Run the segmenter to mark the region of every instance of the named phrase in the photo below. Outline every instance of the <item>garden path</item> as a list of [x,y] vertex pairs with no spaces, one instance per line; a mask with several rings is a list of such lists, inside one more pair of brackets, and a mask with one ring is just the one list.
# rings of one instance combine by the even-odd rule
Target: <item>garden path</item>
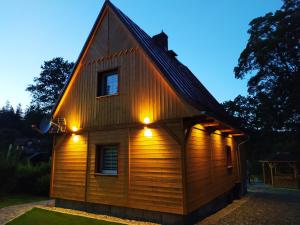
[[3,225],[7,223],[17,217],[25,213],[30,210],[34,207],[39,206],[53,206],[54,204],[54,200],[45,200],[47,201],[42,201],[29,203],[16,205],[11,206],[3,208],[0,209],[0,225]]

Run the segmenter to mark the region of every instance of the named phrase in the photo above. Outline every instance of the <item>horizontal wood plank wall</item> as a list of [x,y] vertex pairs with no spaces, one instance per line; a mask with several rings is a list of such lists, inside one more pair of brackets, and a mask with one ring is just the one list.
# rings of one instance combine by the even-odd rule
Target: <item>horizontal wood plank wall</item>
[[[141,122],[145,116],[150,117],[151,121],[183,117],[193,115],[196,111],[192,111],[192,107],[183,102],[165,80],[162,75],[139,47],[139,46],[120,22],[115,17],[113,13],[106,13],[89,49],[79,67],[78,73],[72,87],[64,99],[57,116],[66,118],[67,124],[70,128],[73,125],[83,128],[88,128],[105,126],[136,122]],[[119,73],[119,95],[96,98],[97,90],[97,73],[111,69],[118,69]]]
[[[188,141],[186,149],[187,159],[187,187],[188,211],[191,212],[219,196],[233,188],[237,179],[236,147],[232,138],[225,138],[218,134],[208,134],[201,125],[197,125],[192,128]],[[226,153],[225,146],[227,145],[231,147],[231,151],[233,164],[232,173],[228,172],[226,157]]]
[[53,198],[60,198],[72,200],[84,201],[85,193],[85,176],[86,172],[87,142],[87,136],[84,134],[78,136],[79,140],[75,143],[71,135],[62,136],[57,138],[57,142],[58,147],[54,148],[55,153],[55,157],[53,173],[53,184],[51,194]]
[[183,213],[183,195],[181,161],[181,150],[180,146],[164,129],[156,127],[151,129],[152,133],[152,137],[145,137],[143,129],[130,130],[130,166],[129,189],[129,200],[128,205],[135,208],[181,214]]
[[[98,203],[119,206],[126,206],[127,202],[128,184],[128,129],[121,129],[119,130],[103,131],[95,132],[91,132],[90,135],[89,150],[90,154],[88,159],[89,161],[88,165],[87,190],[87,202]],[[95,155],[96,145],[105,145],[108,144],[119,144],[118,153],[118,176],[99,175],[95,175]]]

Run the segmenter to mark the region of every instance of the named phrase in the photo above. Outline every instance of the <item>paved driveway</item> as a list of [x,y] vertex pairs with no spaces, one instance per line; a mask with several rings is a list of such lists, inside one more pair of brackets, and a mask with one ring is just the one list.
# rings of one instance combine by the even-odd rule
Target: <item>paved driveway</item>
[[233,201],[235,202],[222,210],[200,222],[196,225],[300,225],[300,190],[293,190],[269,188],[262,185],[256,185],[249,188],[249,194],[241,200]]

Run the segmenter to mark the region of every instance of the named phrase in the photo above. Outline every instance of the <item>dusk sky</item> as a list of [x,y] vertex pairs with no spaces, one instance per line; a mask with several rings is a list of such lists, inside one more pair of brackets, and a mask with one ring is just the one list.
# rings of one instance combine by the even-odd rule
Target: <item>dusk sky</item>
[[[252,19],[280,8],[281,0],[217,0],[213,1],[197,0],[158,0],[154,1],[138,0],[113,0],[111,1],[151,36],[163,30],[169,37],[169,48],[174,50],[178,55],[178,59],[190,68],[190,69],[215,97],[220,102],[234,98],[239,94],[245,95],[247,91],[246,80],[238,80],[234,78],[233,69],[237,62],[239,55],[247,43],[249,23]],[[11,0],[7,1],[1,0],[0,15],[0,26],[1,30],[0,41],[0,108],[8,99],[14,107],[20,102],[24,109],[30,102],[30,94],[25,91],[27,85],[33,82],[33,77],[38,76],[41,71],[40,67],[45,60],[50,60],[55,57],[62,57],[70,61],[76,60],[83,45],[103,4],[103,0]]]

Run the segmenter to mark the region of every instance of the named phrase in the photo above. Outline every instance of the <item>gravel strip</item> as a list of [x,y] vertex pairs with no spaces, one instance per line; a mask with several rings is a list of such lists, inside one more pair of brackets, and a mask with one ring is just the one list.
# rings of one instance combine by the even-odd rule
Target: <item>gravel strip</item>
[[42,206],[38,206],[37,208],[45,209],[46,210],[64,213],[72,215],[80,216],[90,218],[107,221],[112,222],[120,223],[124,224],[141,225],[157,225],[159,224],[149,222],[139,221],[133,220],[123,219],[116,217],[98,214],[88,213],[83,211],[68,209],[56,207]]

